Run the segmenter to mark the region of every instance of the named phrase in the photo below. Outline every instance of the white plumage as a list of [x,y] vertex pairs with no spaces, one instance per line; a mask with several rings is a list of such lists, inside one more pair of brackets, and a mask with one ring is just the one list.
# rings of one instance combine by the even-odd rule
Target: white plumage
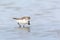
[[16,20],[18,23],[23,24],[27,24],[28,22],[29,21],[24,19],[22,20]]
[[25,24],[31,25],[30,24],[30,17],[26,16],[25,16],[21,18],[12,18],[15,19],[20,27],[21,27],[21,24],[23,24],[23,28]]

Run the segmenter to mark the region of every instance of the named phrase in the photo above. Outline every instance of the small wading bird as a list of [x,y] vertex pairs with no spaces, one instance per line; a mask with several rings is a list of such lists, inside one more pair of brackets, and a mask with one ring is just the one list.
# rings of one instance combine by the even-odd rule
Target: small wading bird
[[26,24],[30,25],[30,17],[28,16],[23,16],[25,17],[17,18],[12,18],[16,20],[19,26],[20,28],[22,23],[24,28]]

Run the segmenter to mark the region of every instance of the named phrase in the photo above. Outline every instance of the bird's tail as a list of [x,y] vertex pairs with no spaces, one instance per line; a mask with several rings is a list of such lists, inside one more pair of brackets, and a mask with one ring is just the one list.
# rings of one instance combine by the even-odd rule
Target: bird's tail
[[15,19],[17,18],[12,18]]

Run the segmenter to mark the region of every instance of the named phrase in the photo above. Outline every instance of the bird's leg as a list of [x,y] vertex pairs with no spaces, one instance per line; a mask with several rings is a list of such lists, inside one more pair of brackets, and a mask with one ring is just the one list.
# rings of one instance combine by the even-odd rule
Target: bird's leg
[[23,24],[23,28],[24,28],[26,24]]
[[23,29],[25,27],[23,24]]
[[28,25],[30,25],[30,21],[28,21]]
[[18,22],[19,27],[21,27],[21,26]]

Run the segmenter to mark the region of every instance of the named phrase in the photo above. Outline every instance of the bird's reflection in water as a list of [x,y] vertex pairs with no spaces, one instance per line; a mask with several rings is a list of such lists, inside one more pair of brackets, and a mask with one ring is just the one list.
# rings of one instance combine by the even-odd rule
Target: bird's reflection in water
[[25,31],[30,32],[30,27],[24,27],[20,28],[21,27],[17,28],[20,30],[24,30]]

